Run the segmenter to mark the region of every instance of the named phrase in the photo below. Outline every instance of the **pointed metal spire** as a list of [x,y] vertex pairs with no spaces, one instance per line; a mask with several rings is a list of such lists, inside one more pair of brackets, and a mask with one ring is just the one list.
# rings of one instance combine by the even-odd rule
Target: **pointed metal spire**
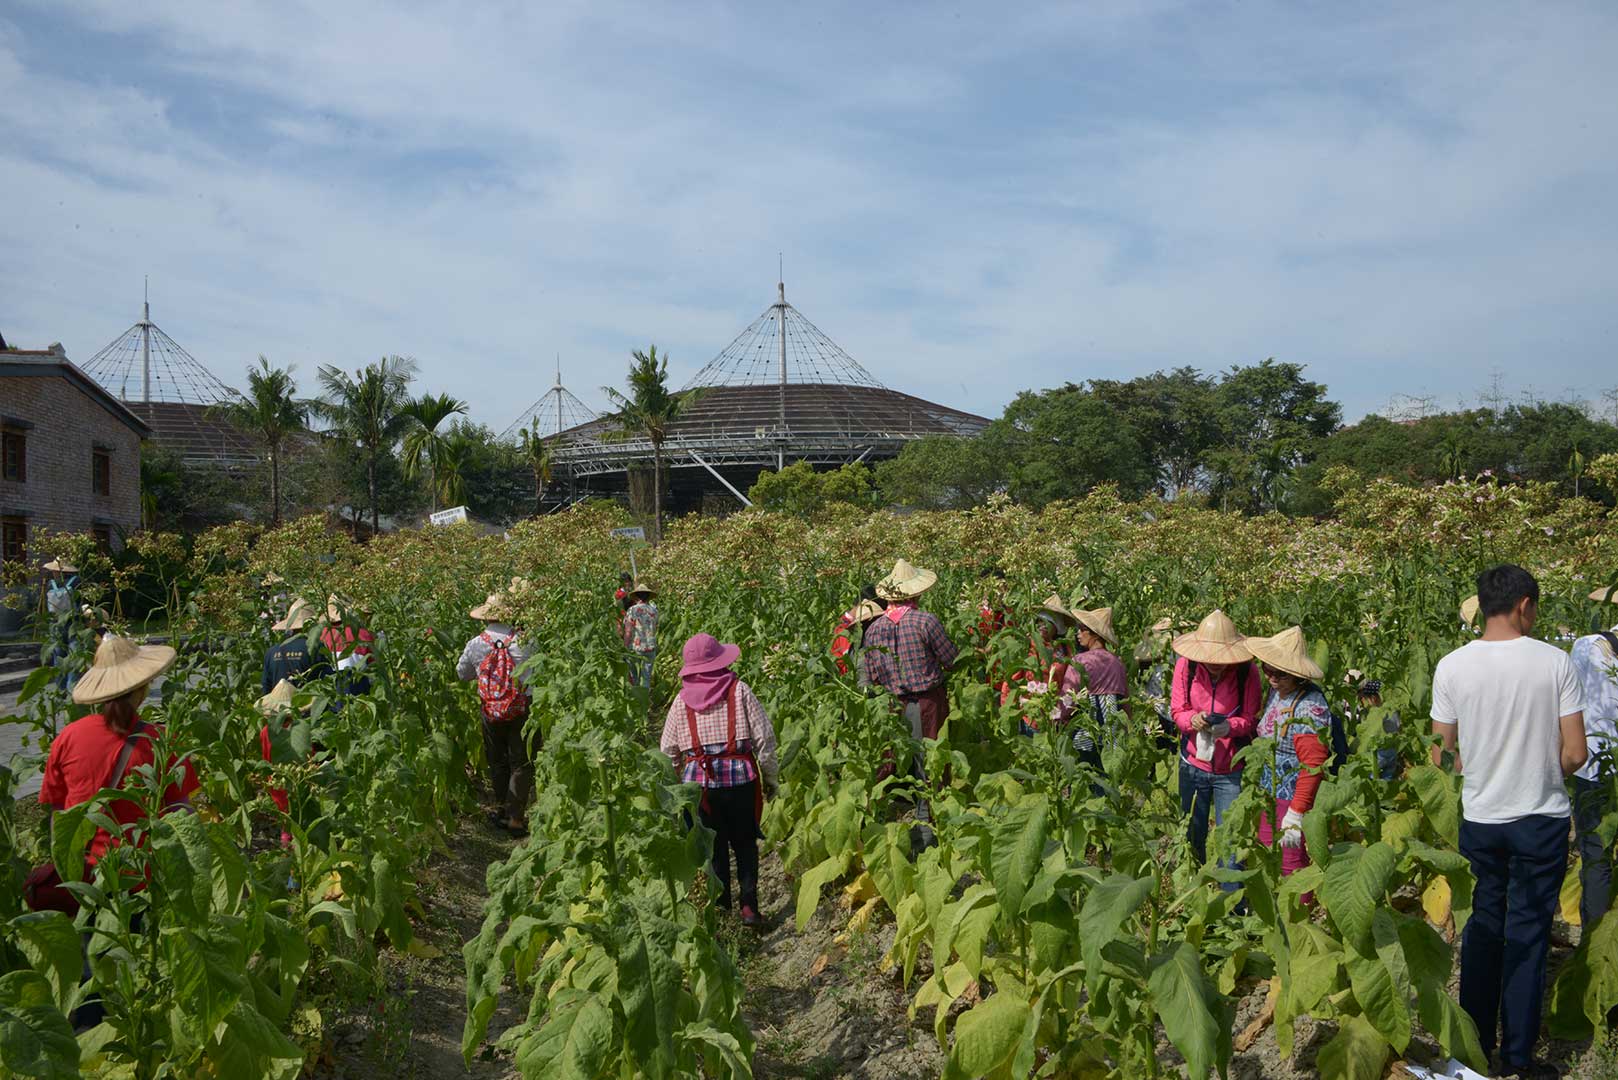
[[[149,278],[143,285],[143,304],[141,318],[83,365],[84,370],[121,401],[213,405],[238,397],[237,392],[221,381],[150,319]],[[136,383],[138,395],[130,395],[131,383]]]

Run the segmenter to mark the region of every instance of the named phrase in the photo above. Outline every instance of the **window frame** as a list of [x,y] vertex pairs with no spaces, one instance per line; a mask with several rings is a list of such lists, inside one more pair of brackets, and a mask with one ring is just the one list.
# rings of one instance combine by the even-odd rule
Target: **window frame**
[[[0,562],[27,562],[28,527],[27,518],[8,515],[0,518]],[[9,554],[10,538],[13,528],[20,533],[16,541],[16,555]]]
[[91,485],[92,494],[99,497],[110,497],[112,473],[110,450],[96,445],[92,450]]
[[22,484],[27,482],[27,438],[26,431],[18,427],[7,425],[0,428],[0,481]]

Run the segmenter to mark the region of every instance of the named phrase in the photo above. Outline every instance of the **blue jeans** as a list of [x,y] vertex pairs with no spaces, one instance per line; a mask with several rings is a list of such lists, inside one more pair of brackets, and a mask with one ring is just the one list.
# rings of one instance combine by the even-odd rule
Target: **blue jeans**
[[1551,926],[1567,861],[1569,818],[1533,815],[1509,823],[1489,824],[1461,820],[1458,849],[1467,857],[1476,878],[1473,913],[1462,934],[1459,1003],[1474,1021],[1485,1056],[1494,1050],[1499,1032],[1500,1064],[1507,1070],[1529,1064],[1540,1026]]
[[[1198,863],[1205,862],[1210,810],[1215,824],[1221,823],[1224,815],[1240,794],[1241,773],[1216,774],[1188,765],[1182,756],[1179,768],[1179,784],[1182,812],[1189,814],[1188,836]],[[1232,869],[1241,868],[1235,859],[1225,858],[1220,865]],[[1231,891],[1241,888],[1238,884],[1222,883],[1222,888]]]
[[1390,781],[1397,778],[1401,769],[1401,761],[1398,749],[1386,748],[1375,751],[1378,770],[1378,775],[1381,780]]
[[652,685],[653,670],[656,654],[656,650],[646,653],[634,653],[630,661],[629,674],[631,686],[648,687]]

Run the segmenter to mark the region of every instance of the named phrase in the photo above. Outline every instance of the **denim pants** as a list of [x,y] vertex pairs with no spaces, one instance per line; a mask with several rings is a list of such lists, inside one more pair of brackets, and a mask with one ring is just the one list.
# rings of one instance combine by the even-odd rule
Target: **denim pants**
[[[1198,863],[1205,862],[1210,810],[1215,824],[1221,823],[1225,813],[1240,794],[1241,773],[1216,774],[1191,766],[1182,758],[1180,762],[1179,783],[1182,813],[1189,813],[1188,836]],[[1221,861],[1221,866],[1234,869],[1241,865],[1233,859],[1228,858]],[[1241,887],[1237,884],[1223,883],[1222,887],[1229,892]]]
[[1611,887],[1612,871],[1610,859],[1597,832],[1603,816],[1610,808],[1607,784],[1573,777],[1573,786],[1575,839],[1580,857],[1582,897],[1580,907],[1581,934],[1588,935],[1595,924],[1609,909],[1611,901]]
[[650,688],[652,684],[653,672],[656,653],[656,649],[645,653],[634,653],[631,658],[629,668],[630,685]]
[[1474,823],[1463,818],[1459,834],[1459,850],[1468,859],[1476,879],[1473,913],[1462,934],[1459,1003],[1476,1024],[1482,1050],[1487,1055],[1495,1048],[1498,1031],[1501,1067],[1509,1070],[1529,1063],[1539,1033],[1552,922],[1566,868],[1569,822],[1565,817],[1532,815],[1504,824]]

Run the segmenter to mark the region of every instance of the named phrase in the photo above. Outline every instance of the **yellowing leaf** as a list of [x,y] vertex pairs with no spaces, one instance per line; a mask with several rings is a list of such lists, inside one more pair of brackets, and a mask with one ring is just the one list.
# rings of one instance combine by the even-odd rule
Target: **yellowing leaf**
[[1436,877],[1422,893],[1421,901],[1423,909],[1428,919],[1436,925],[1442,926],[1449,920],[1451,913],[1451,891],[1447,878]]
[[866,871],[862,873],[844,889],[842,894],[844,907],[852,909],[857,905],[864,904],[877,894],[876,884],[870,872]]
[[442,950],[417,938],[412,938],[404,950],[408,955],[423,959],[435,959],[443,956]]
[[1577,857],[1569,867],[1560,890],[1559,901],[1561,916],[1566,923],[1573,926],[1580,926],[1580,906],[1582,898],[1581,861]]

